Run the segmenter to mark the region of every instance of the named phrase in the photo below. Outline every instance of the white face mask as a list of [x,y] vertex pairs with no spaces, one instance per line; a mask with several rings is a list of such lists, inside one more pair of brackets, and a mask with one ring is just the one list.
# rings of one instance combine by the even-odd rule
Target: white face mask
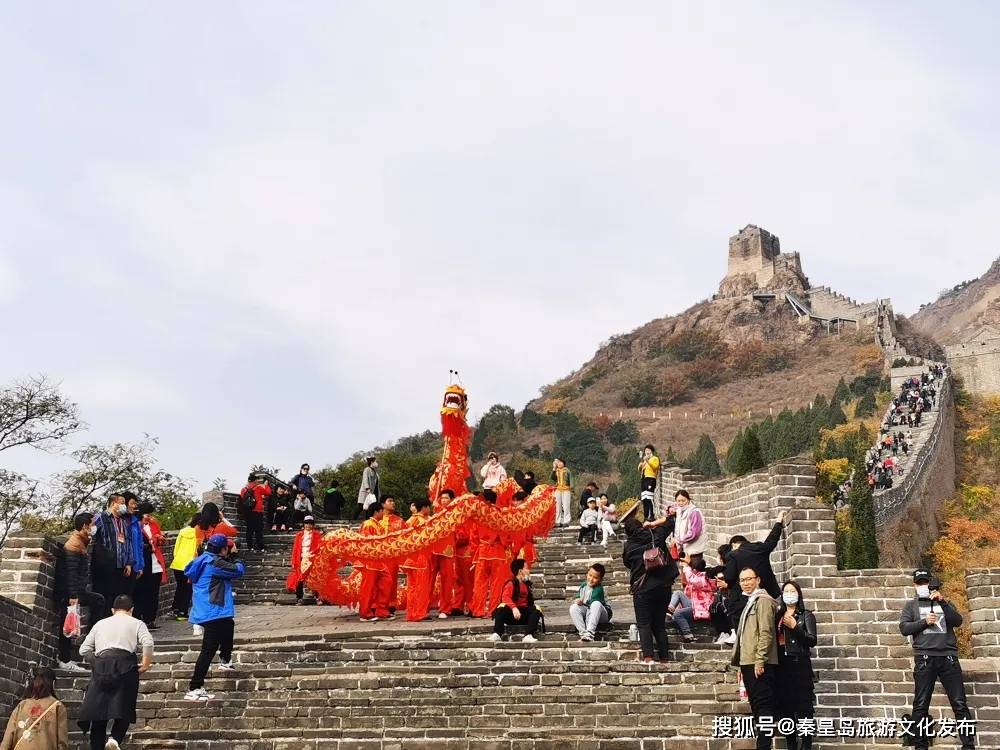
[[128,513],[128,506],[125,504],[119,504],[117,507],[117,511],[118,515],[124,515]]
[[782,599],[785,604],[790,606],[798,603],[798,594],[795,592],[788,592],[782,594]]
[[930,599],[930,592],[929,585],[923,584],[925,585],[916,585],[916,591],[917,597],[923,599]]

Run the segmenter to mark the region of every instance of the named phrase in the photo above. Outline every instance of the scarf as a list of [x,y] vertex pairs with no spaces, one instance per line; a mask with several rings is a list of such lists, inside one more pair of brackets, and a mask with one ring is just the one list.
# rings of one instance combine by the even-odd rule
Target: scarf
[[734,662],[738,664],[740,656],[740,645],[746,620],[749,614],[754,607],[756,600],[764,593],[764,589],[758,588],[749,595],[749,601],[742,611],[737,630],[737,637],[733,652]]

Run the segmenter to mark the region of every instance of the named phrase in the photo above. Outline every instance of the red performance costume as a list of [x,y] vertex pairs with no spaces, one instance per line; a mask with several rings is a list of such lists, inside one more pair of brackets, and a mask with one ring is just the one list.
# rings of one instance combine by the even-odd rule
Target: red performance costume
[[[406,594],[406,620],[411,621],[418,621],[424,619],[428,612],[430,600],[430,559],[431,555],[429,550],[423,550],[418,552],[414,552],[407,556],[400,567],[405,571],[407,581]],[[427,524],[427,517],[418,513],[408,518],[407,525],[411,528],[418,529]]]
[[[384,618],[390,615],[389,609],[392,586],[388,563],[373,560],[365,562],[361,570],[361,579],[358,600],[359,613],[362,618],[369,619],[373,617]],[[363,522],[359,535],[369,537],[383,536],[384,530],[381,520],[373,517]],[[333,598],[329,596],[329,600],[339,603]],[[310,584],[311,589],[317,590],[315,586]],[[310,574],[314,571],[311,567]],[[327,595],[322,598],[328,599]]]
[[290,591],[295,591],[299,584],[305,581],[312,563],[312,559],[319,550],[322,540],[322,534],[314,528],[310,531],[304,529],[296,534],[291,555],[291,571],[286,580],[286,588]]

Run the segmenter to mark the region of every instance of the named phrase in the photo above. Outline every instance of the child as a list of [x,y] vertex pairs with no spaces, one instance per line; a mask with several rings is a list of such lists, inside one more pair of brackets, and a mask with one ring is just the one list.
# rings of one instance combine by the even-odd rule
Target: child
[[[292,569],[286,581],[286,586],[289,591],[294,591],[296,596],[296,605],[303,605],[304,583],[312,564],[313,557],[318,552],[322,536],[315,526],[314,516],[306,516],[303,520],[303,530],[297,533],[294,541],[291,559]],[[323,605],[322,600],[317,596],[316,601],[317,605]]]
[[598,526],[598,518],[597,503],[595,498],[592,497],[587,500],[587,507],[581,514],[579,523],[580,527],[580,531],[578,537],[578,544],[584,544],[586,538],[588,544],[594,543],[596,533]]
[[171,565],[176,584],[172,607],[173,614],[178,621],[186,621],[191,604],[192,590],[190,582],[184,574],[184,569],[197,555],[198,542],[196,536],[196,528],[200,521],[200,514],[196,513],[192,517],[188,526],[180,530],[175,541]]
[[67,714],[65,707],[57,698],[54,688],[55,674],[50,668],[40,668],[35,671],[25,688],[23,700],[14,708],[9,720],[0,746],[7,748],[49,750],[66,750],[70,747],[68,739]]
[[540,618],[540,611],[536,608],[527,569],[524,560],[517,559],[510,563],[510,570],[513,577],[505,583],[501,595],[501,604],[493,611],[494,631],[489,638],[495,642],[501,641],[506,627],[518,623],[524,623],[528,631],[522,642],[533,643],[538,640],[535,636]]
[[613,524],[618,522],[616,506],[613,504],[608,504],[608,500],[606,495],[601,495],[601,502],[603,506],[603,510],[600,514],[600,523],[602,535],[602,544],[606,549],[610,537],[617,535],[613,528]]
[[588,569],[585,583],[580,586],[577,598],[570,608],[570,617],[580,636],[580,641],[593,641],[600,625],[610,623],[612,616],[612,611],[606,600],[602,582],[606,571],[604,566],[599,563],[595,563]]
[[[675,592],[669,608],[685,642],[691,642],[695,640],[692,630],[693,620],[704,621],[710,620],[710,608],[716,589],[716,581],[706,575],[706,564],[703,557],[697,557],[690,565],[682,564],[680,575],[684,588],[684,593]],[[680,603],[682,607],[675,609],[676,603]]]

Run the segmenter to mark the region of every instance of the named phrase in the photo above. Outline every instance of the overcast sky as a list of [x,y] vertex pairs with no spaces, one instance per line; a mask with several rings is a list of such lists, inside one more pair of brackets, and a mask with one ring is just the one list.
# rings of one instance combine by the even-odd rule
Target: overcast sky
[[[362,448],[435,426],[449,367],[460,370],[476,414],[498,401],[519,408],[543,386],[581,365],[604,339],[708,297],[724,274],[727,238],[749,222],[778,234],[785,251],[799,251],[808,277],[863,301],[889,295],[900,312],[912,312],[944,287],[981,274],[997,254],[996,209],[1000,202],[997,5],[988,3],[656,3],[647,3],[101,3],[25,3],[9,6],[0,29],[0,71],[5,115],[0,121],[0,304],[4,319],[0,380],[47,372],[80,404],[93,441],[138,440],[144,432],[160,436],[160,463],[205,489],[215,475],[238,487],[250,463],[264,461],[292,471],[304,460],[317,468]],[[41,474],[59,461],[20,453],[3,457],[21,469]]]

